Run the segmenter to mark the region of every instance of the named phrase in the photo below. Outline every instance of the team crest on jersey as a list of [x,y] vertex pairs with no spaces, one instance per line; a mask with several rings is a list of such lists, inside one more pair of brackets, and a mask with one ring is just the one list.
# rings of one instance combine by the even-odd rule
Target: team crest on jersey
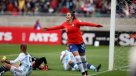
[[75,26],[73,23],[72,26]]

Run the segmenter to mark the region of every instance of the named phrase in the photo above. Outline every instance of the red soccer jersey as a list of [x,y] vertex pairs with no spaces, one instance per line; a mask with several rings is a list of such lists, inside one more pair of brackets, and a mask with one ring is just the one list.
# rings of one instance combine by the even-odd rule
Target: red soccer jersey
[[64,29],[68,30],[66,31],[67,33],[67,38],[68,36],[67,44],[79,44],[83,42],[82,34],[80,30],[80,26],[86,26],[97,27],[98,24],[91,23],[87,22],[82,22],[78,20],[74,20],[73,22],[69,24],[70,23],[65,22],[58,26],[51,27],[46,30],[53,30]]

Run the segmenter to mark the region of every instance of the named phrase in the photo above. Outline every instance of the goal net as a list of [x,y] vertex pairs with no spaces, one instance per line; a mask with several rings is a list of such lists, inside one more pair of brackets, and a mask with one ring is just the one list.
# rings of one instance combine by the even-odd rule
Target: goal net
[[[115,38],[116,42],[115,40],[114,56],[114,60],[113,69],[116,70],[127,70],[128,68],[128,59],[129,61],[128,56],[129,50],[130,50],[132,46],[136,45],[136,0],[117,0],[116,3],[116,12],[115,16],[116,14],[115,23]],[[121,27],[123,28],[120,28]]]

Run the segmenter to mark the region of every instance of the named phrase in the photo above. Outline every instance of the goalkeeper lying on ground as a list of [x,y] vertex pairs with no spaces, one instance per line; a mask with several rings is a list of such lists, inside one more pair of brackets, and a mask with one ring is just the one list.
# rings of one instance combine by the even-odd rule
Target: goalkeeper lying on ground
[[48,69],[47,61],[45,57],[39,57],[41,58],[36,57],[32,57],[33,66],[32,64],[33,70],[36,70],[38,67],[39,70],[43,70],[47,71]]

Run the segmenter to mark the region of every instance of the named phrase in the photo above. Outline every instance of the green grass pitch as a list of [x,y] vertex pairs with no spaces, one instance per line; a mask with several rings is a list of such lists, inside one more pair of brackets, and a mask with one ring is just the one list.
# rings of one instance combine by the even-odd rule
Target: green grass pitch
[[[65,46],[63,45],[28,45],[28,49],[27,49],[32,56],[41,57],[46,57],[48,64],[50,70],[46,71],[37,70],[32,72],[33,73],[29,76],[81,76],[80,72],[78,71],[65,71],[64,72],[63,67],[60,61],[59,60],[60,52],[63,50],[65,50]],[[100,63],[102,64],[102,68],[101,68],[100,72],[94,72],[90,70],[89,69],[89,74],[93,76],[128,76],[128,72],[126,71],[121,71],[117,70],[111,71],[107,71],[108,67],[108,53],[109,47],[107,46],[93,47],[95,46],[86,46],[86,51],[87,59],[88,63],[93,64],[96,66],[96,65]],[[12,59],[16,58],[18,54],[20,49],[19,50],[19,45],[0,44],[0,57],[4,56],[4,55],[8,57],[6,58]],[[10,72],[6,72],[8,73],[3,74],[3,76],[13,76]],[[1,63],[0,63],[1,66],[3,64]]]

